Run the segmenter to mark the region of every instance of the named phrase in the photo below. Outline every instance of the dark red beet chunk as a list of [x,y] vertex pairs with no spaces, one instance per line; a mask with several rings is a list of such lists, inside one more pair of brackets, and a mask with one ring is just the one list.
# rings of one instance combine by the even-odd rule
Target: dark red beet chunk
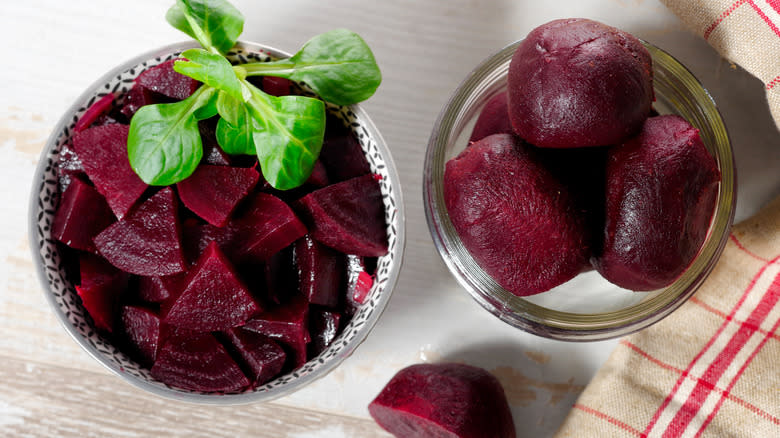
[[137,77],[135,81],[138,84],[150,90],[171,98],[178,100],[183,100],[190,96],[200,86],[200,82],[174,71],[172,66],[176,60],[169,60],[146,70]]
[[74,135],[73,140],[74,149],[82,161],[84,169],[98,191],[104,196],[115,215],[120,219],[127,213],[136,201],[143,193],[147,186],[130,167],[127,151],[128,125],[113,124],[94,127],[85,130]]
[[696,129],[679,116],[660,116],[647,119],[639,136],[618,147],[611,149],[608,155],[607,172],[606,226],[603,235],[603,251],[594,261],[595,266],[606,279],[619,286],[636,291],[654,290],[669,285],[681,275],[694,259],[706,237],[716,200],[720,175],[715,161],[705,148]]
[[226,331],[225,336],[229,342],[229,348],[237,359],[238,363],[243,365],[244,370],[254,386],[262,385],[281,372],[285,362],[286,354],[282,348],[270,338],[256,332],[239,327]]
[[120,111],[128,120],[131,120],[135,113],[142,107],[150,104],[161,103],[161,96],[146,88],[136,83],[127,93],[124,97],[122,107]]
[[378,424],[397,437],[412,438],[444,437],[451,438],[514,438],[516,434],[512,416],[503,388],[494,376],[481,368],[454,363],[412,365],[398,372],[371,403],[368,408],[371,415]]
[[510,63],[508,78],[509,116],[515,132],[531,144],[541,147],[567,148],[618,144],[638,132],[649,113],[654,96],[652,84],[652,59],[647,49],[634,36],[615,28],[588,19],[564,19],[550,22],[532,30],[519,46]]
[[478,264],[505,289],[518,296],[526,296],[546,291],[574,277],[586,266],[590,253],[590,238],[584,214],[576,206],[566,187],[541,164],[531,147],[510,134],[494,134],[473,144],[447,163],[444,178],[444,196],[449,216],[464,245]]
[[308,179],[305,184],[313,187],[321,188],[326,186],[330,184],[330,182],[325,167],[320,160],[317,160],[314,165],[313,171]]
[[216,243],[210,243],[196,264],[187,275],[182,291],[172,302],[165,305],[163,321],[167,324],[199,331],[219,331],[242,325],[248,318],[261,310],[258,304],[242,282],[238,279],[232,266],[219,249]]
[[114,96],[112,93],[108,93],[90,106],[74,126],[74,132],[77,133],[86,129],[92,125],[99,117],[108,113],[112,106]]
[[482,110],[476,122],[469,141],[474,142],[493,134],[503,133],[510,134],[514,132],[511,124],[509,120],[507,97],[507,92],[504,91],[490,99]]
[[119,299],[126,289],[129,277],[126,273],[116,269],[101,258],[90,254],[83,254],[80,258],[80,272],[81,284],[75,287],[81,299],[82,304],[94,321],[96,329],[109,332],[113,332],[114,325]]
[[159,276],[175,274],[184,271],[187,266],[181,246],[181,232],[178,220],[177,203],[174,192],[169,188],[165,188],[131,212],[124,218],[99,234],[94,241],[99,252],[113,265],[129,273],[147,276]]
[[267,298],[275,304],[279,304],[285,302],[299,291],[298,268],[295,263],[293,245],[280,251],[269,259],[264,266],[265,276],[265,286]]
[[350,317],[355,314],[362,304],[370,291],[374,279],[366,271],[366,265],[365,260],[362,256],[347,255],[347,283],[344,304],[344,311],[346,315]]
[[286,304],[259,315],[247,321],[245,328],[278,340],[286,349],[289,363],[296,369],[305,364],[307,350],[306,345],[311,339],[308,329],[308,303],[303,296],[297,295]]
[[224,251],[236,260],[263,262],[304,235],[307,231],[305,226],[296,216],[287,204],[272,195],[264,193],[256,193],[249,198],[247,211],[229,223],[228,227],[232,234],[230,247]]
[[155,361],[160,343],[161,326],[159,316],[151,310],[137,306],[123,306],[120,320],[124,337],[132,352],[139,358],[141,363],[145,366],[151,366]]
[[248,386],[250,383],[237,364],[212,334],[205,333],[177,342],[168,341],[161,350],[151,370],[151,375],[162,382],[171,386],[198,391],[211,392],[223,392],[239,390]]
[[180,284],[186,276],[184,273],[163,277],[149,276],[143,276],[139,278],[138,287],[138,297],[142,300],[152,303],[162,303],[170,297],[177,294],[179,290]]
[[337,307],[342,287],[342,280],[345,275],[345,256],[338,252],[319,243],[307,235],[296,242],[295,251],[299,275],[300,290],[307,298],[310,303],[331,307]]
[[52,237],[73,248],[94,252],[95,248],[93,238],[114,222],[115,218],[104,198],[92,187],[75,177],[62,196],[52,224]]
[[74,178],[83,177],[85,181],[87,177],[80,159],[73,149],[65,143],[60,150],[58,155],[57,168],[59,192],[64,193]]
[[213,165],[228,166],[232,163],[229,157],[218,144],[215,133],[218,117],[214,117],[210,119],[199,121],[198,124],[200,134],[203,148],[203,154],[202,163]]
[[254,168],[241,168],[222,166],[200,165],[191,176],[177,184],[180,199],[186,206],[200,217],[213,225],[220,227],[224,225],[237,204],[253,189],[260,176]]
[[327,121],[325,137],[319,158],[324,165],[331,182],[340,182],[370,173],[370,168],[360,144],[352,131],[344,126],[344,122],[337,118],[330,116]]
[[335,311],[317,308],[313,305],[310,310],[309,329],[312,340],[309,344],[308,349],[309,357],[314,357],[318,355],[328,347],[333,341],[338,333],[340,326],[341,314]]
[[304,197],[298,202],[299,210],[309,227],[312,237],[324,244],[343,253],[367,256],[380,256],[387,253],[388,247],[383,203],[379,185],[372,175],[366,175],[319,189]]
[[262,87],[263,91],[270,95],[277,96],[286,96],[291,94],[291,83],[289,79],[269,76],[263,76],[262,79]]

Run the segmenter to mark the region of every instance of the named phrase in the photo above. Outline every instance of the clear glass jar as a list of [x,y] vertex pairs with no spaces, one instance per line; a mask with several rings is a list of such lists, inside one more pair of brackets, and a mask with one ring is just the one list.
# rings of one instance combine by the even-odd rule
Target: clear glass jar
[[445,205],[443,179],[446,162],[460,153],[466,146],[475,121],[486,102],[505,89],[510,60],[521,41],[517,41],[486,59],[467,76],[444,107],[433,129],[425,156],[423,189],[426,217],[433,240],[440,255],[454,276],[479,304],[506,323],[539,336],[570,341],[601,340],[625,335],[651,325],[665,317],[685,302],[705,280],[715,265],[727,241],[734,216],[736,188],[734,159],[728,134],[714,100],[691,73],[668,53],[648,43],[644,43],[652,56],[654,69],[655,109],[661,114],[678,114],[698,128],[703,142],[715,159],[722,175],[716,207],[705,242],[691,266],[670,287],[650,292],[634,292],[622,289],[606,281],[595,271],[584,272],[570,281],[542,294],[525,297],[515,296],[497,284],[473,259],[462,243],[449,218]]

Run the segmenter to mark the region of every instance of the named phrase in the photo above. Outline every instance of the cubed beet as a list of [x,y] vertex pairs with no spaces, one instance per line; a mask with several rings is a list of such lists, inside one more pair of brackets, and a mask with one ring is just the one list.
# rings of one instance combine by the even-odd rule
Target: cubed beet
[[127,288],[129,275],[115,268],[100,257],[89,254],[82,254],[80,258],[80,283],[76,288],[84,307],[92,318],[95,324],[96,329],[109,332],[113,332],[119,300]]
[[225,251],[237,260],[246,261],[264,262],[279,251],[288,246],[306,234],[306,228],[293,212],[287,204],[272,195],[264,193],[256,193],[249,198],[246,212],[230,221],[227,227],[231,229],[233,235],[230,249]]
[[137,295],[141,300],[152,303],[159,303],[163,302],[172,296],[177,295],[180,289],[180,284],[186,276],[184,273],[173,275],[161,277],[159,276],[142,276],[139,278]]
[[308,346],[308,351],[309,357],[314,357],[318,355],[328,347],[334,340],[340,328],[341,314],[333,310],[323,308],[315,306],[311,306],[309,316],[309,329],[312,340]]
[[92,239],[115,221],[114,215],[103,197],[94,188],[75,177],[62,196],[52,224],[52,237],[73,248],[94,252],[96,249]]
[[177,100],[183,100],[190,96],[200,86],[200,82],[174,71],[173,66],[177,59],[172,59],[146,70],[137,77],[135,81],[138,84],[150,90]]
[[259,173],[253,168],[241,168],[222,166],[200,165],[191,176],[177,184],[179,196],[184,205],[200,217],[213,225],[220,227],[224,225],[237,204],[253,189],[259,178]]
[[308,314],[309,304],[303,296],[297,295],[287,303],[281,306],[263,313],[247,321],[244,327],[277,340],[285,348],[288,355],[288,362],[296,369],[304,365],[307,359],[307,349],[306,345],[311,339],[308,329]]
[[160,318],[154,311],[138,306],[122,306],[120,322],[122,330],[122,334],[131,351],[139,360],[144,366],[151,366],[155,361],[160,344],[161,326]]
[[83,131],[89,127],[101,116],[109,112],[112,107],[114,96],[111,92],[99,99],[90,106],[76,123],[74,126],[74,132],[77,133]]
[[219,117],[213,117],[209,119],[200,121],[199,120],[198,125],[202,143],[203,153],[202,163],[213,165],[226,166],[231,165],[230,157],[221,149],[216,138],[216,125]]
[[285,363],[286,355],[285,350],[270,338],[256,332],[241,327],[237,327],[225,332],[228,350],[233,354],[239,364],[255,386],[262,385],[280,373]]
[[310,303],[331,307],[338,306],[345,274],[345,255],[323,245],[306,235],[295,243],[295,252],[299,275],[300,290],[307,298]]
[[135,113],[143,106],[158,103],[162,103],[162,96],[136,83],[125,95],[122,103],[122,107],[120,111],[128,120],[131,120]]
[[360,144],[351,129],[345,127],[343,121],[333,116],[328,116],[325,135],[319,158],[323,163],[332,182],[340,182],[370,173],[370,168]]
[[272,302],[278,304],[284,303],[299,292],[298,268],[295,263],[293,245],[282,250],[271,257],[264,265],[264,273],[266,297]]

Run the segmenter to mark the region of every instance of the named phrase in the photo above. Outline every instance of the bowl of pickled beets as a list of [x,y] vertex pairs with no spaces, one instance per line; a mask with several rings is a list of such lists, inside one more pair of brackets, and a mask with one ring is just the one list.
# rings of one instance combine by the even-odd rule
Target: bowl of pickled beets
[[[205,41],[175,44],[136,57],[105,74],[81,95],[55,128],[45,148],[33,181],[30,233],[33,254],[47,298],[68,332],[90,355],[131,384],[161,396],[193,402],[227,404],[266,400],[290,393],[332,370],[365,339],[387,304],[399,273],[404,245],[404,214],[398,177],[387,146],[367,114],[355,103],[373,93],[381,79],[370,51],[360,37],[343,29],[316,36],[294,56],[257,43],[237,42],[238,32],[228,35],[241,14],[231,9],[219,16],[226,31]],[[363,63],[360,70],[330,72],[330,78],[346,75],[354,86],[338,90],[314,76],[286,76],[297,63],[324,64],[336,46]],[[205,20],[195,1],[189,11],[170,9],[167,21],[185,31]]]
[[577,18],[556,20],[537,27],[524,38],[486,59],[464,80],[443,109],[434,128],[426,151],[423,192],[429,229],[439,253],[457,280],[483,307],[507,323],[540,336],[573,341],[596,340],[619,336],[647,327],[672,312],[697,290],[714,266],[725,245],[733,219],[736,192],[733,153],[724,123],[711,96],[688,70],[666,52],[619,29],[595,21]]

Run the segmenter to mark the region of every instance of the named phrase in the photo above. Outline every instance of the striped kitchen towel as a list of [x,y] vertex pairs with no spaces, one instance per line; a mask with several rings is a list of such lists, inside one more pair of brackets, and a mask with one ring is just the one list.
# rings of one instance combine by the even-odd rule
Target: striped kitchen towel
[[754,217],[734,227],[728,243],[716,267],[697,293],[686,303],[662,321],[642,331],[624,338],[578,399],[555,437],[780,437],[780,196]]
[[706,40],[725,58],[737,64],[758,78],[765,84],[770,110],[778,127],[780,127],[780,0],[660,0],[670,9],[691,29]]

